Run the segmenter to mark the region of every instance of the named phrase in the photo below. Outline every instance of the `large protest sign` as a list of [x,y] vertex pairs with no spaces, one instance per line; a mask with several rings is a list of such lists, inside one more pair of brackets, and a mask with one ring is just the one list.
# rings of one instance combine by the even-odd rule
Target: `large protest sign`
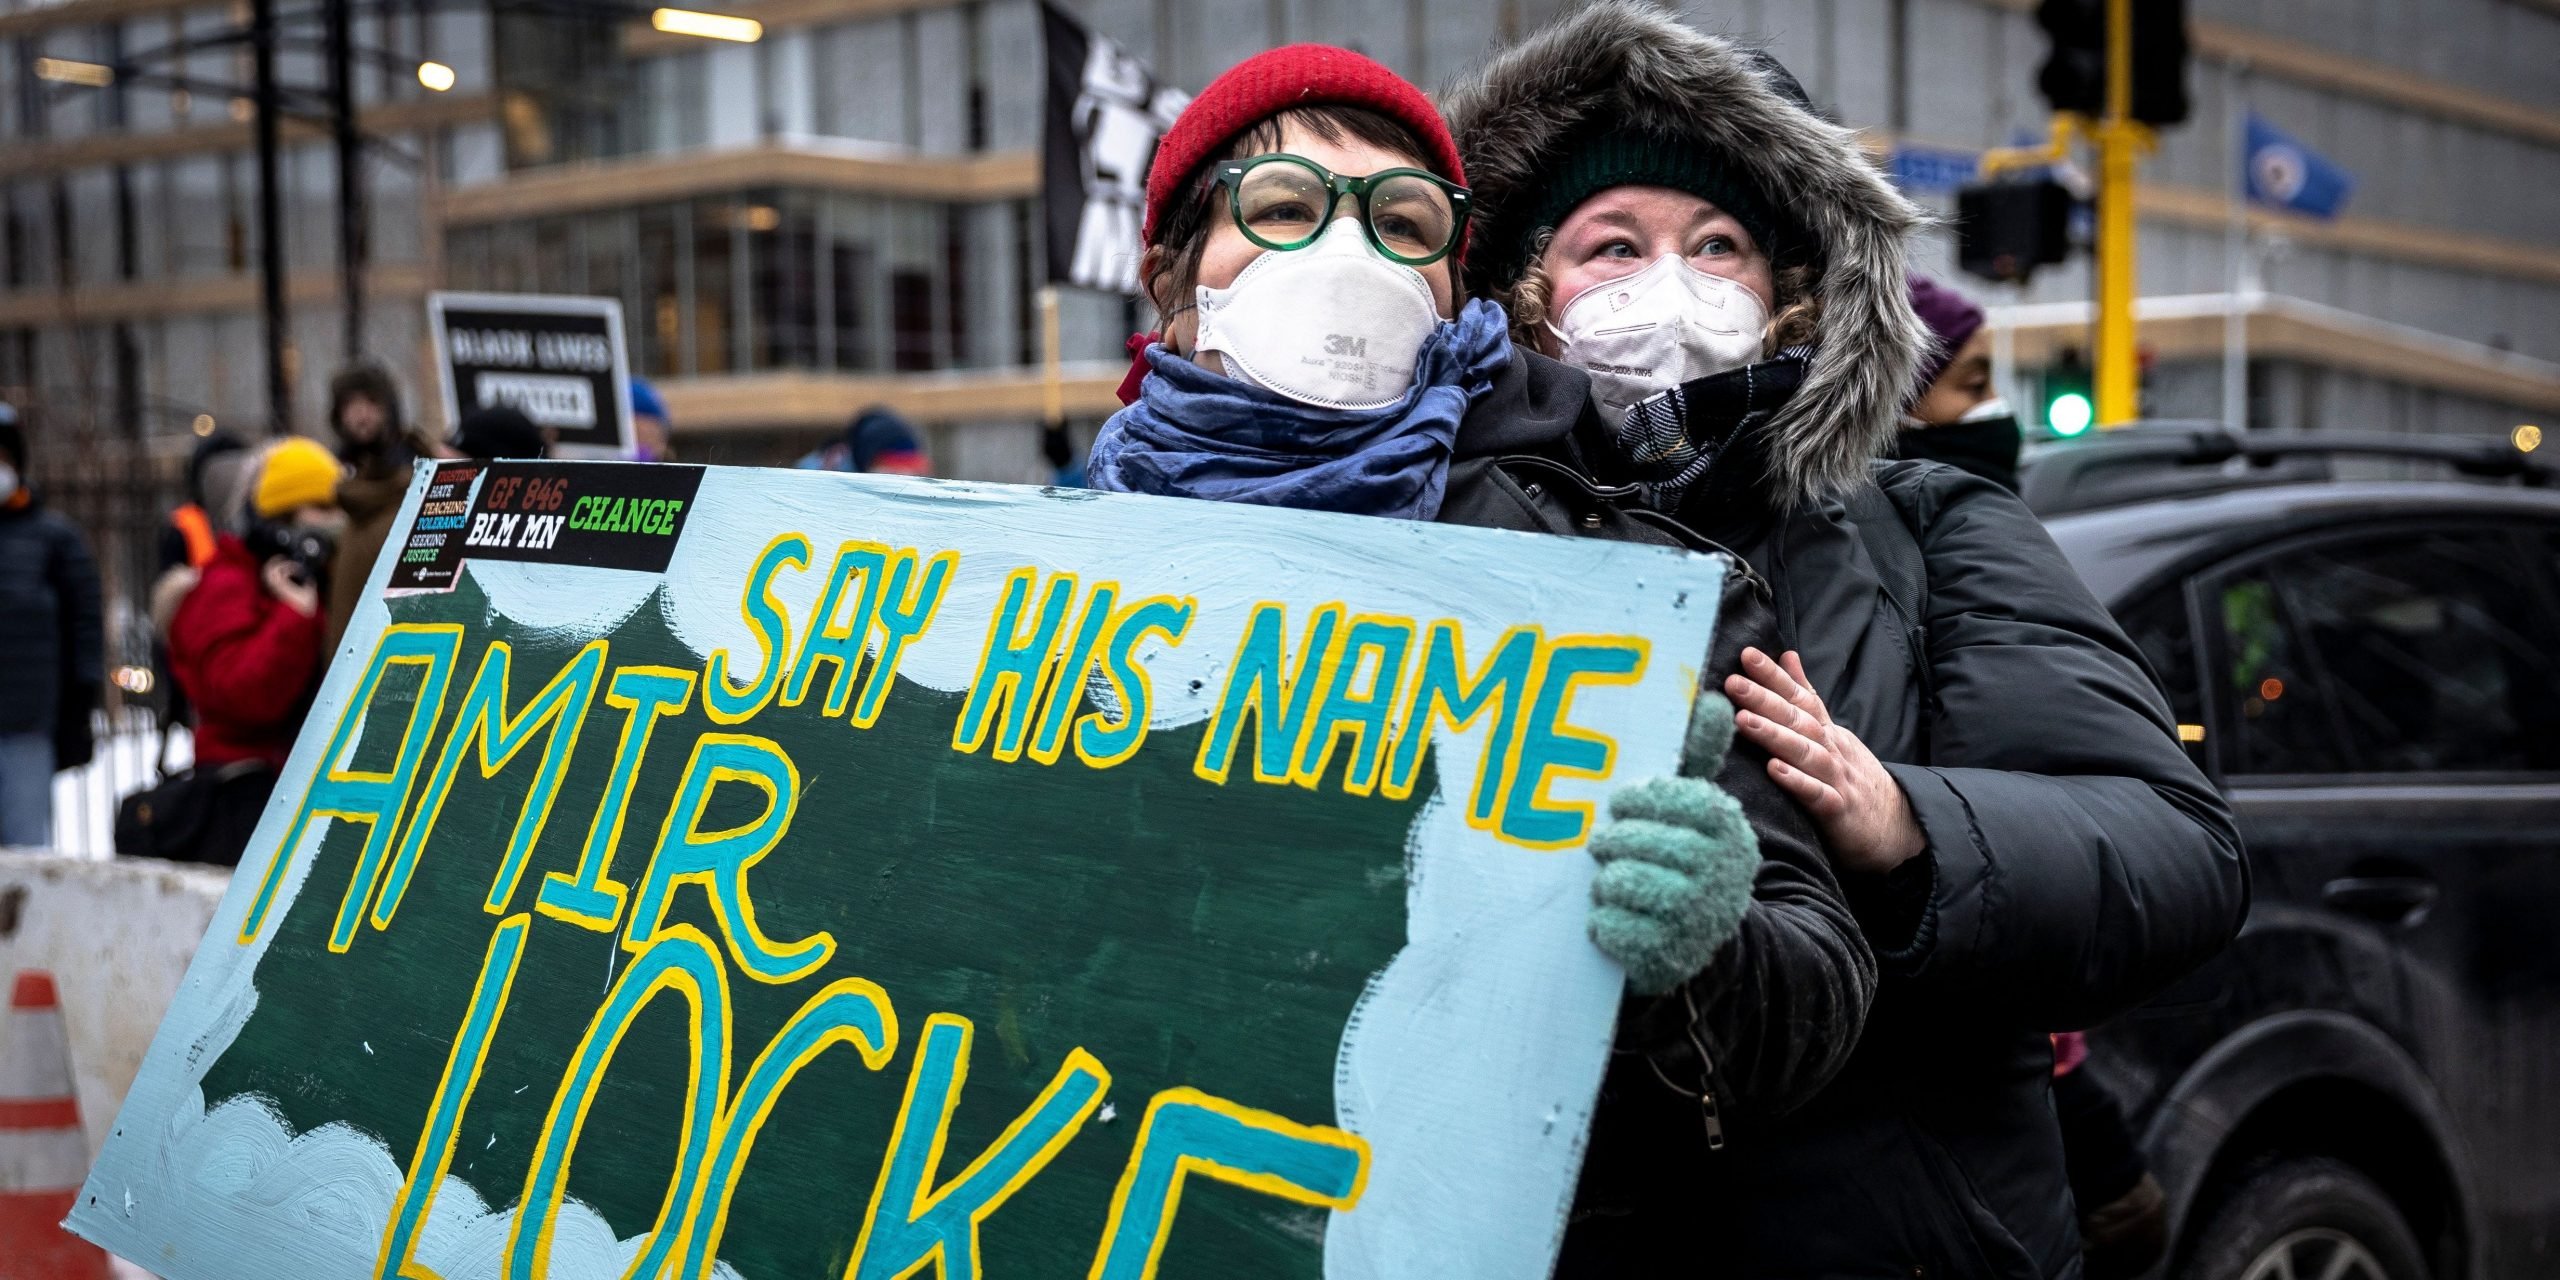
[[426,462],[269,809],[69,1221],[72,1229],[174,1280],[321,1277],[909,1276],[1542,1277],[1550,1266],[1609,1042],[1622,979],[1583,934],[1591,863],[1581,850],[1613,786],[1672,771],[1719,594],[1721,563],[1661,548],[1163,499],[813,473],[613,464]]
[[429,324],[448,427],[478,408],[510,404],[553,435],[557,457],[631,457],[634,446],[623,317],[618,299],[599,297],[438,292],[428,296]]

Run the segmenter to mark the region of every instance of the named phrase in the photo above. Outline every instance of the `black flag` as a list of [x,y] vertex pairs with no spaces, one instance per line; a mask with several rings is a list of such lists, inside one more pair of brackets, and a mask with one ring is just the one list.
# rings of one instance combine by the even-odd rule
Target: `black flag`
[[1159,139],[1189,101],[1187,93],[1159,84],[1150,68],[1116,43],[1092,33],[1053,4],[1042,3],[1047,70],[1043,157],[1043,195],[1049,281],[1129,294],[1139,293],[1137,270],[1147,171]]

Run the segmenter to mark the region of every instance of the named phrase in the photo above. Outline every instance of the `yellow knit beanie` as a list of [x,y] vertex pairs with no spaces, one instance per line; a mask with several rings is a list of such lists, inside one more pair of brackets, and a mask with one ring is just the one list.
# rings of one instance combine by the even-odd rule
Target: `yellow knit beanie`
[[260,518],[275,518],[302,506],[334,503],[341,468],[339,462],[326,448],[307,438],[295,436],[271,444],[263,453],[252,500],[253,509]]

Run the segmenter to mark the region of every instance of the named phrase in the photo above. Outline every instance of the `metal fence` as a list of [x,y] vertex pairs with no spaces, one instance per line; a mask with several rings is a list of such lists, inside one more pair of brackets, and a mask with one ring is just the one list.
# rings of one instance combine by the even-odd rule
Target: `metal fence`
[[163,778],[163,767],[173,772],[192,762],[192,739],[185,727],[173,727],[164,739],[158,718],[145,707],[128,706],[95,715],[96,751],[91,763],[55,775],[52,849],[68,855],[102,860],[114,856],[114,822],[118,803],[125,796],[157,784]]

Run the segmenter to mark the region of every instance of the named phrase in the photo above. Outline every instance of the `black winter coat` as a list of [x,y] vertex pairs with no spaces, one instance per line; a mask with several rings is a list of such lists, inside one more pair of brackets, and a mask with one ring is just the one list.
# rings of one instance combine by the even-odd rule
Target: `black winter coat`
[[35,503],[15,507],[0,506],[0,733],[58,732],[58,720],[67,711],[85,733],[86,716],[103,686],[101,579],[80,533],[67,519]]
[[[1774,585],[1778,627],[1837,721],[1859,735],[1901,784],[1928,839],[1928,852],[1887,877],[1852,877],[1846,886],[1879,960],[1880,986],[1854,1059],[1825,1093],[1786,1118],[1772,1140],[1713,1163],[1681,1195],[1701,1209],[1698,1239],[1716,1244],[1694,1273],[1759,1277],[2075,1277],[2081,1243],[2050,1091],[2050,1032],[2085,1028],[2142,1001],[2216,953],[2236,934],[2246,908],[2248,878],[2228,807],[2176,742],[2174,722],[2141,657],[2021,502],[1992,483],[1934,462],[1879,463],[1873,474],[1888,501],[1827,501],[1782,517],[1759,502],[1753,416],[1734,426],[1691,424],[1730,452],[1678,508],[1688,522],[1728,541]],[[1860,519],[1896,519],[1927,567],[1922,619],[1903,617],[1878,567]]]
[[[1755,1151],[1784,1131],[1782,1118],[1821,1091],[1850,1058],[1875,986],[1874,961],[1809,818],[1768,779],[1765,754],[1738,740],[1715,781],[1738,799],[1750,819],[1764,858],[1740,932],[1685,989],[1657,999],[1630,995],[1622,1011],[1617,1048],[1595,1116],[1558,1277],[1664,1275],[1693,1271],[1702,1257],[1694,1204],[1665,1193],[1689,1184],[1704,1167]],[[1622,501],[1629,493],[1594,487],[1576,466],[1571,438],[1588,424],[1588,381],[1579,371],[1518,351],[1511,364],[1460,425],[1442,522],[1654,543],[1730,555],[1677,522]],[[1771,646],[1779,635],[1766,582],[1735,558],[1705,676],[1717,690],[1746,645]]]

